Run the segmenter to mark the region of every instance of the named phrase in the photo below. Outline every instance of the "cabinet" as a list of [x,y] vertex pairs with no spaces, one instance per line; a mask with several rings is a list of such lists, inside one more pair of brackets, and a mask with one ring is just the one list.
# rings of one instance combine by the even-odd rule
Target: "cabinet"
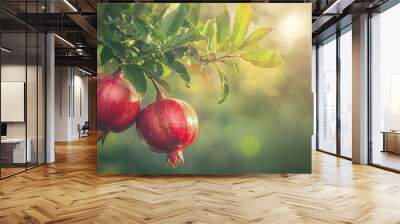
[[390,152],[398,154],[400,154],[400,132],[382,132],[383,134],[383,152]]

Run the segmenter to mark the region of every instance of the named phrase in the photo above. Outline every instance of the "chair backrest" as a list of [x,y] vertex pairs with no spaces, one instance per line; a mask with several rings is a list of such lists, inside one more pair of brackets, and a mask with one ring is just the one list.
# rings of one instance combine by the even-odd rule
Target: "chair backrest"
[[85,121],[84,125],[82,127],[86,128],[90,128],[90,122],[89,121]]

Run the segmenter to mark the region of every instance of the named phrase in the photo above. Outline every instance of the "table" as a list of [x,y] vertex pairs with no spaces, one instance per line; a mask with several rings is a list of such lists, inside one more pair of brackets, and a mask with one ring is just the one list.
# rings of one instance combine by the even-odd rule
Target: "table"
[[398,131],[384,131],[380,133],[383,133],[383,151],[381,152],[389,152],[393,153],[400,154],[400,132]]
[[[10,158],[6,158],[6,162],[17,164],[22,163],[31,162],[31,156],[32,158],[31,151],[31,145],[32,143],[30,138],[27,138],[27,140],[25,143],[25,138],[4,138],[6,139],[1,139],[1,144],[2,156],[4,159],[3,154],[7,154],[7,152],[11,152],[12,154],[12,158],[10,155]],[[26,142],[28,142],[27,146],[25,152],[25,148]],[[12,148],[9,147],[11,146]]]

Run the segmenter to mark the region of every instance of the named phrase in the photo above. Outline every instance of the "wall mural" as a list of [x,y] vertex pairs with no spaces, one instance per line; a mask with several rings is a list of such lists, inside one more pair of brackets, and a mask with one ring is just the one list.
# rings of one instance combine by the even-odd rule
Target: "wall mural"
[[98,173],[103,174],[209,174],[232,173],[311,173],[311,142],[313,109],[311,87],[311,4],[225,3],[135,3],[119,4],[98,4],[98,88],[97,92],[98,118]]

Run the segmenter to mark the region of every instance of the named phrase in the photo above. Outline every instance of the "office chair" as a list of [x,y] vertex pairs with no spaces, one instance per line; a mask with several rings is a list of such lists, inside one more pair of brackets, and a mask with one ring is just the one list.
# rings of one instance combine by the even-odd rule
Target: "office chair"
[[78,125],[79,137],[79,138],[84,137],[90,136],[89,135],[90,125],[89,121],[85,121],[84,125],[80,127],[80,125]]

